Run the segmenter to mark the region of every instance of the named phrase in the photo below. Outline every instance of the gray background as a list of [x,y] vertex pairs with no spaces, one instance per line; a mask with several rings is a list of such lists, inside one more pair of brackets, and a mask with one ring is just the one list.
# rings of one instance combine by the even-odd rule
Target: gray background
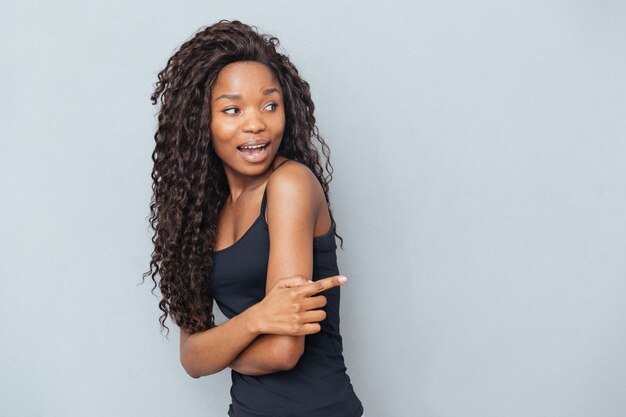
[[311,85],[321,132],[331,146],[335,177],[331,185],[331,202],[346,249],[339,252],[340,270],[351,279],[342,290],[342,325],[347,369],[368,417],[387,416],[623,416],[626,412],[626,280],[626,167],[626,79],[626,6],[620,1],[414,2],[105,1],[3,2],[0,6],[1,235],[0,414],[4,416],[224,416],[229,402],[229,371],[196,380],[186,375],[178,360],[178,330],[174,325],[168,341],[159,333],[157,299],[150,294],[150,282],[138,286],[141,273],[147,269],[151,249],[147,221],[155,111],[149,100],[157,74],[177,47],[198,29],[222,18],[241,19],[275,35]]

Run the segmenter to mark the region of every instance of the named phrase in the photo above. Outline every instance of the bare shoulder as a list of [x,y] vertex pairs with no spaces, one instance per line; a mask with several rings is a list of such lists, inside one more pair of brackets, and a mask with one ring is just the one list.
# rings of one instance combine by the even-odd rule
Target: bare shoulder
[[[324,192],[317,178],[310,168],[296,161],[289,160],[278,167],[270,176],[267,185],[267,206],[266,221],[274,217],[274,221],[285,222],[287,218],[295,216],[301,220],[311,224],[315,223],[319,209],[325,201]],[[276,217],[272,213],[279,213]]]
[[280,166],[270,175],[267,186],[268,200],[270,195],[279,196],[297,196],[310,195],[315,201],[319,195],[318,191],[323,192],[320,183],[315,175],[308,166],[293,160],[289,160]]

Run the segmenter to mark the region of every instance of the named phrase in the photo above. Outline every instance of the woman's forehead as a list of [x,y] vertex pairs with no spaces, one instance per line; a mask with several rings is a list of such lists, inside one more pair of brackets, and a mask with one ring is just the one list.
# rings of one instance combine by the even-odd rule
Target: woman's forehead
[[226,93],[235,94],[251,94],[262,93],[269,88],[273,87],[277,88],[279,93],[281,92],[280,85],[273,72],[269,67],[264,64],[253,61],[239,61],[227,65],[220,71],[212,90],[212,95],[215,99],[218,94]]

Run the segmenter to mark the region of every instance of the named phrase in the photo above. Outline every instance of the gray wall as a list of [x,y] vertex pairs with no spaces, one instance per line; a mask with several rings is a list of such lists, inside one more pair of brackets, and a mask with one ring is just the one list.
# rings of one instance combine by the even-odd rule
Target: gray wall
[[621,1],[429,2],[127,1],[3,2],[0,6],[0,121],[1,313],[0,415],[7,416],[222,416],[229,402],[229,372],[195,380],[186,375],[178,361],[178,332],[175,325],[168,341],[159,333],[157,301],[149,283],[138,286],[151,250],[147,223],[155,108],[148,102],[157,74],[173,51],[199,28],[223,18],[238,18],[275,34],[312,87],[320,129],[331,147],[335,170],[331,198],[345,250],[339,252],[340,270],[351,279],[342,290],[342,326],[348,372],[369,416],[559,416],[623,416],[626,412],[626,307],[626,219],[626,120],[626,8]]

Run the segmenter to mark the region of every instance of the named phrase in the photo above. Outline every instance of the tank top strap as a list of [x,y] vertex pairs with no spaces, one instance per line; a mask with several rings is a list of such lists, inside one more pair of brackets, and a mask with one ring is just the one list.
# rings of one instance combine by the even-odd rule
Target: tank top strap
[[[265,220],[265,215],[267,200],[267,183],[266,183],[262,199],[260,214],[263,218],[264,222]],[[286,159],[273,169],[272,172],[276,171],[278,168],[287,162],[291,160],[290,159]]]
[[266,191],[267,193],[266,186],[263,195],[261,206],[260,214],[263,218],[264,222],[265,220],[265,213],[267,196]]
[[285,163],[291,160],[289,159],[285,159],[284,161],[280,163],[277,167],[273,168],[272,172],[276,171],[281,166]]

